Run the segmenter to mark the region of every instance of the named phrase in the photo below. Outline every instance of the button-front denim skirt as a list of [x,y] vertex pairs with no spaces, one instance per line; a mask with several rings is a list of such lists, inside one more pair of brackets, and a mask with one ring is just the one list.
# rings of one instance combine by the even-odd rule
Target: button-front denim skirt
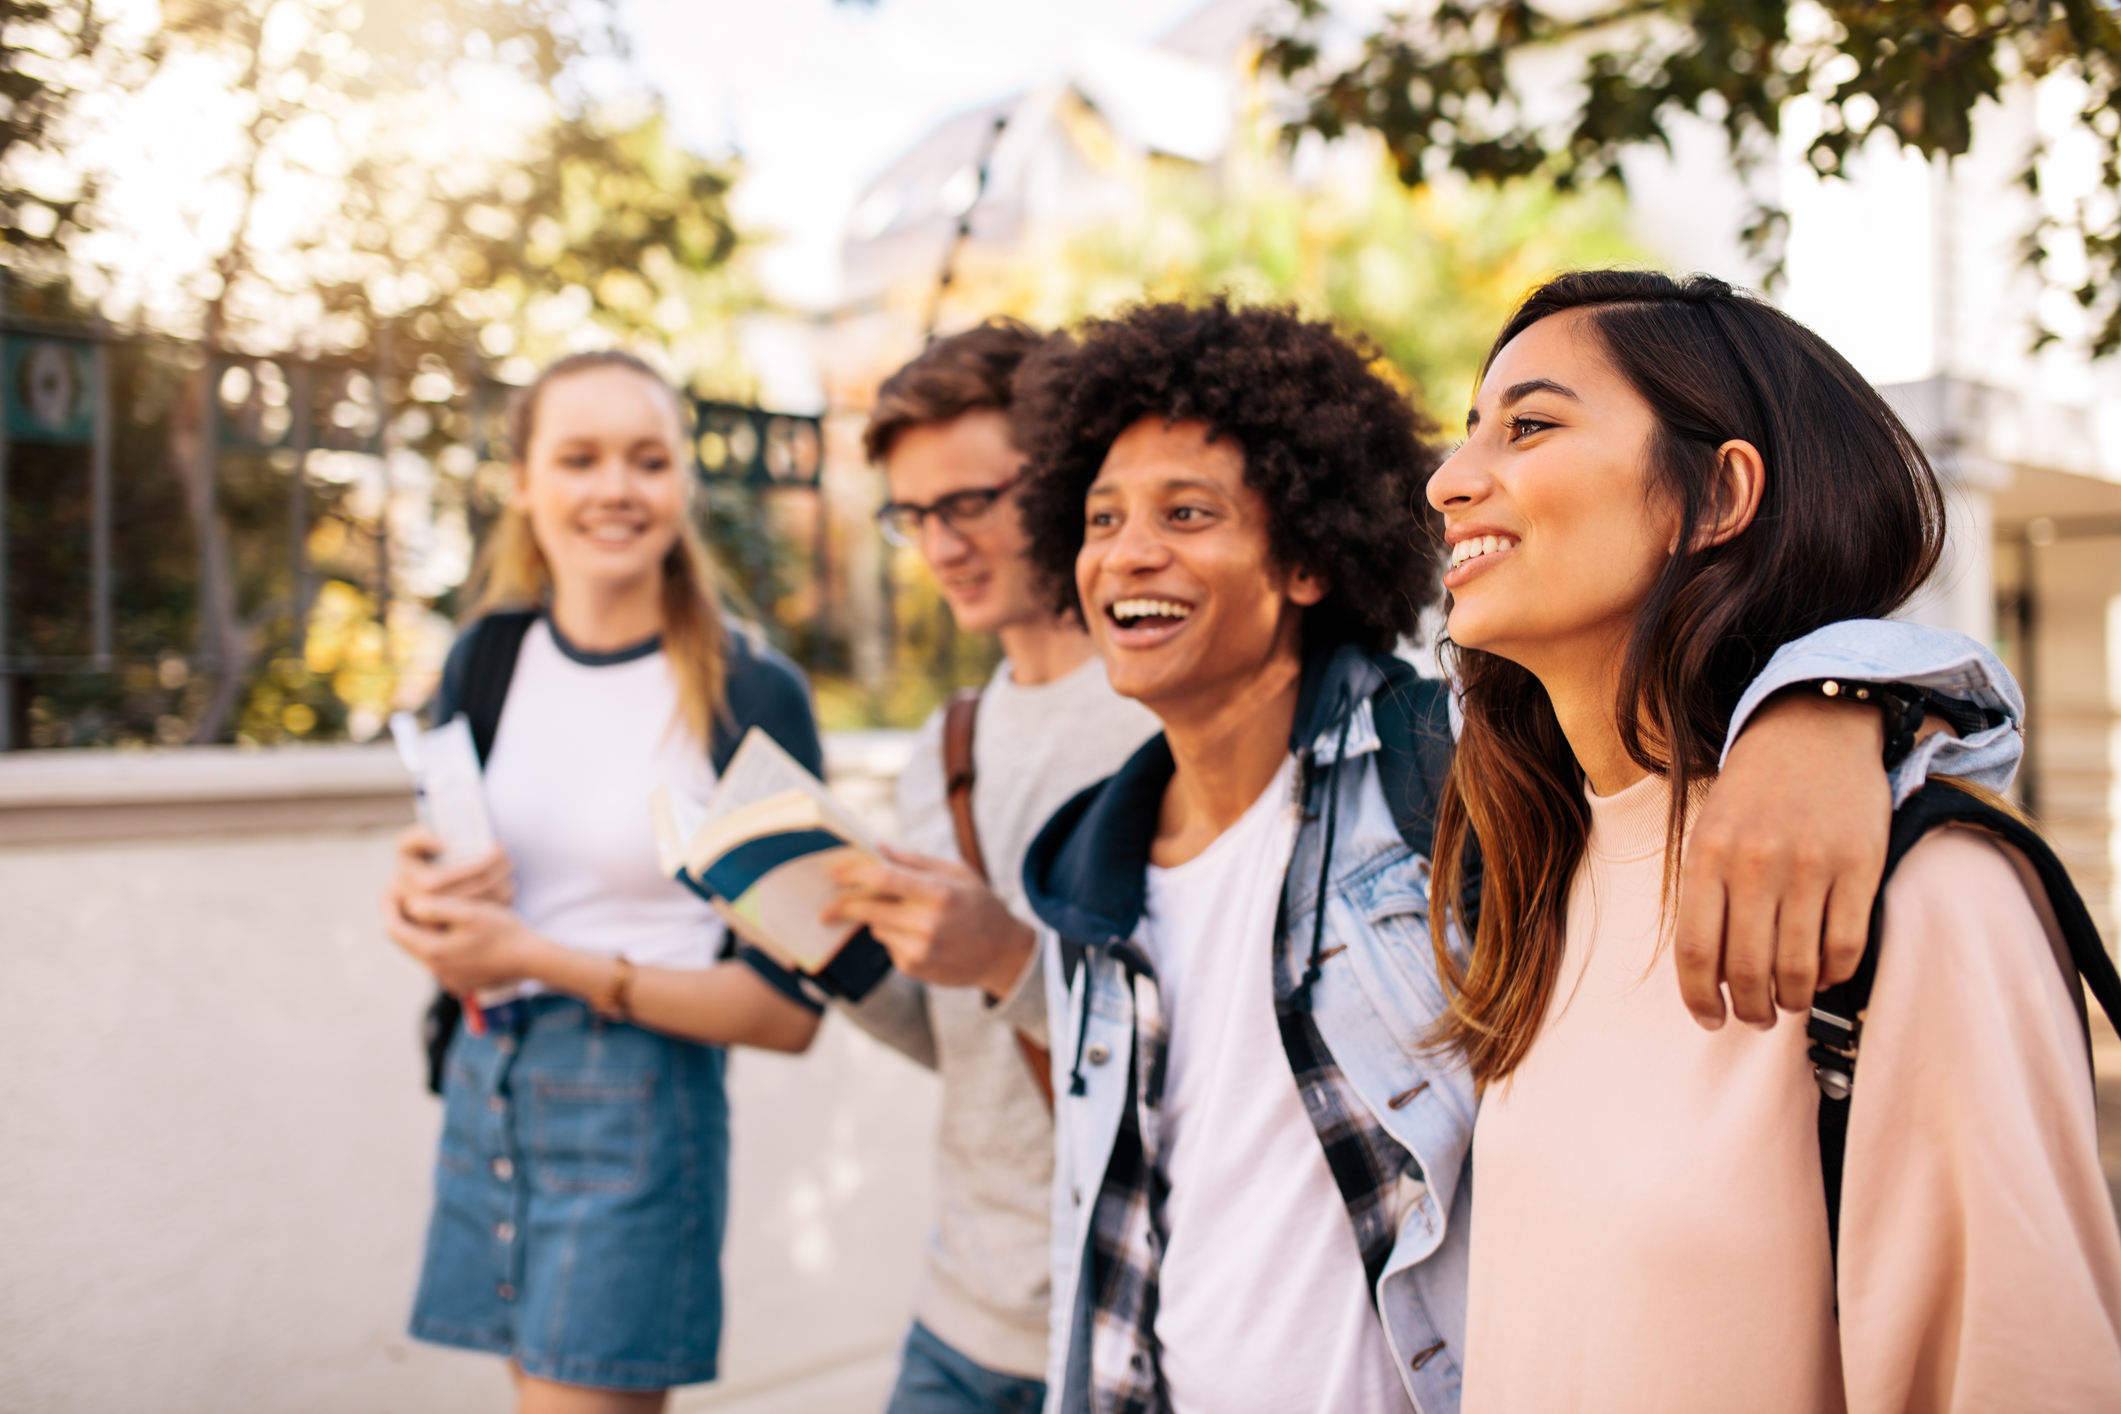
[[723,1052],[602,1019],[575,999],[546,995],[511,1006],[513,1023],[478,1037],[460,1030],[446,1062],[444,1131],[436,1174],[436,1200],[410,1330],[422,1340],[509,1355],[530,1376],[569,1384],[623,1390],[653,1390],[714,1379],[721,1318],[719,1256],[725,1227],[729,1139]]

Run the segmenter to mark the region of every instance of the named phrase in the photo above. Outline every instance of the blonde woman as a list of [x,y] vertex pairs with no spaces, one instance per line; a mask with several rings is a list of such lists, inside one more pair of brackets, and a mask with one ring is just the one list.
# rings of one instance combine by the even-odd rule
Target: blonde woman
[[387,930],[457,997],[483,991],[490,1004],[465,1027],[445,1012],[434,1058],[446,1110],[429,1241],[410,1328],[419,1338],[508,1357],[523,1414],[637,1414],[662,1408],[669,1387],[714,1379],[721,1315],[719,1256],[725,1220],[728,1148],[723,1044],[801,1051],[813,1037],[820,1006],[767,960],[739,949],[727,962],[723,927],[705,904],[658,871],[645,801],[665,781],[703,800],[745,729],[757,724],[814,771],[822,758],[805,682],[793,665],[720,616],[709,559],[691,523],[684,425],[677,395],[647,364],[608,351],[561,359],[523,393],[513,411],[514,497],[481,566],[472,620],[445,669],[437,719],[464,711],[473,724],[499,846],[488,860],[446,871],[433,836],[408,830],[384,904]]

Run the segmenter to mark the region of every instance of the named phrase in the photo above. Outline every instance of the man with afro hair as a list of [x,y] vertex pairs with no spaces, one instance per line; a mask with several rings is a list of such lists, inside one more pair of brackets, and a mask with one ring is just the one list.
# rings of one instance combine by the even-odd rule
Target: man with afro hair
[[[1461,1060],[1423,1045],[1444,1004],[1426,925],[1432,804],[1451,766],[1447,690],[1393,654],[1438,594],[1439,543],[1425,508],[1425,481],[1437,461],[1421,421],[1363,348],[1292,311],[1149,303],[1043,344],[1017,375],[1017,442],[1029,459],[1024,528],[1057,610],[1082,613],[1115,690],[1150,707],[1164,727],[1114,775],[1066,804],[1032,844],[1023,879],[1033,910],[1058,938],[1046,951],[1057,1101],[1049,1412],[1280,1414],[1292,1410],[1456,1412],[1465,1316],[1474,1086]],[[1878,716],[1813,696],[1771,711],[1723,776],[1709,809],[1743,812],[1768,857],[1797,861],[1774,877],[1719,880],[1733,907],[1792,915],[1867,849],[1883,860],[1887,813],[1849,823],[1846,782],[1882,768]],[[1888,625],[1864,641],[1871,672],[1909,656]],[[1784,789],[1820,761],[1839,790]],[[1800,943],[1816,966],[1818,907]]]

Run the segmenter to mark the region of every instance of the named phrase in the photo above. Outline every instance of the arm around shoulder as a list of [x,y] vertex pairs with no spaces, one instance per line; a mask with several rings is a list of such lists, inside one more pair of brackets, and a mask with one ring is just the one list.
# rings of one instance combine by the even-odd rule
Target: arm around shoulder
[[1964,634],[1899,620],[1857,619],[1833,623],[1781,646],[1744,692],[1733,715],[1724,747],[1725,759],[1755,712],[1775,693],[1798,683],[1834,678],[1896,683],[1950,697],[2002,715],[2002,724],[1964,737],[1943,731],[1925,740],[1892,771],[1895,804],[1904,801],[1930,775],[1957,776],[1994,791],[2006,791],[2022,757],[2025,705],[2022,690],[1991,649]]

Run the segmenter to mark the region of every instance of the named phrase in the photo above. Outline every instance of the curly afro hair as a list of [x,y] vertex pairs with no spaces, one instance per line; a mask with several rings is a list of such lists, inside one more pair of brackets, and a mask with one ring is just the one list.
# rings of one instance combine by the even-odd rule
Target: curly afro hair
[[1234,307],[1220,296],[1204,304],[1146,303],[1051,339],[1019,369],[1016,389],[1015,438],[1028,457],[1027,487],[1019,496],[1033,564],[1049,588],[1057,611],[1081,613],[1073,569],[1083,541],[1085,498],[1116,438],[1145,417],[1206,422],[1215,436],[1234,438],[1243,453],[1245,481],[1270,508],[1270,549],[1279,564],[1321,577],[1331,589],[1304,617],[1305,652],[1347,641],[1380,652],[1414,632],[1421,611],[1438,597],[1441,538],[1424,487],[1438,460],[1426,424],[1400,392],[1371,369],[1373,351],[1286,307]]

